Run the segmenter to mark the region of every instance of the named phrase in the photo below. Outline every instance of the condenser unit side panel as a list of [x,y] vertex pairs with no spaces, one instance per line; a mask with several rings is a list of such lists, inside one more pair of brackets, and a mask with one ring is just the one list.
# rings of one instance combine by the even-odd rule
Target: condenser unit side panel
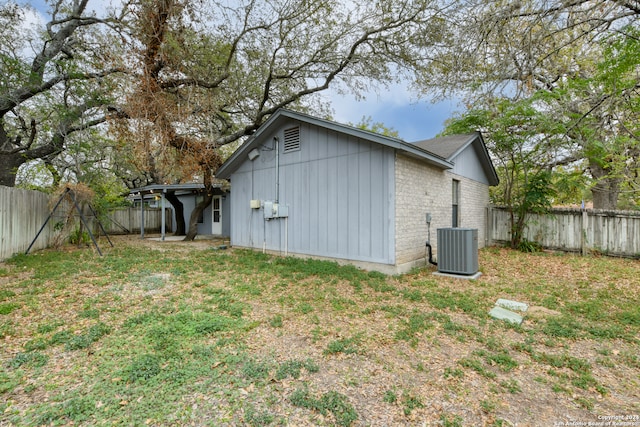
[[478,270],[478,229],[448,228],[437,230],[438,246],[438,271],[444,273],[471,275],[475,274]]

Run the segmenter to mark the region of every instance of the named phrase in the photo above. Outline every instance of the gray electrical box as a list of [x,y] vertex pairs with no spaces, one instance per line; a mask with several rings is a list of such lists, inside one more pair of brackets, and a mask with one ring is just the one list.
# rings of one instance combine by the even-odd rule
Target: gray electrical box
[[273,205],[277,207],[277,211],[274,215],[280,218],[284,218],[289,216],[289,206],[287,205],[283,205],[279,204],[277,205]]
[[273,203],[272,201],[264,201],[264,206],[263,204],[264,212],[264,218],[266,219],[270,219],[274,218],[274,214]]

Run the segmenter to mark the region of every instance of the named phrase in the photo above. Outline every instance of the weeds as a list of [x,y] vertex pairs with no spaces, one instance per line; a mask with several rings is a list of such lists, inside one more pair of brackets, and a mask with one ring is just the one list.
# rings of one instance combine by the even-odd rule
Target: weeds
[[[472,424],[480,417],[489,425],[506,425],[495,416],[503,401],[526,423],[536,415],[516,406],[525,384],[528,399],[555,392],[590,412],[597,404],[630,412],[630,405],[619,404],[632,396],[610,378],[632,385],[626,374],[636,375],[640,364],[635,348],[640,330],[640,301],[635,290],[637,263],[570,257],[553,259],[565,268],[542,272],[548,254],[525,255],[496,248],[482,266],[490,280],[458,284],[415,269],[410,275],[390,277],[322,261],[275,257],[251,251],[174,251],[167,245],[163,251],[116,247],[100,259],[89,252],[42,251],[32,256],[15,256],[0,273],[0,337],[10,350],[0,368],[0,421],[12,425],[185,425],[202,418],[214,424],[285,425],[289,416],[299,417],[291,423],[353,425],[359,418],[356,408],[345,394],[327,390],[327,378],[358,396],[358,405],[385,405],[399,423],[409,424],[426,414],[425,423],[454,426]],[[496,298],[505,296],[556,310],[561,314],[530,321],[518,329],[490,321],[485,314]],[[432,402],[431,398],[448,400],[453,406],[468,403],[471,384],[485,394],[469,405],[463,417],[452,412],[435,413],[419,409]],[[363,353],[366,332],[366,370],[336,369],[354,361],[333,355]],[[288,348],[274,348],[259,335],[296,344]],[[46,314],[26,323],[19,318],[36,313]],[[429,386],[411,393],[416,382]],[[45,392],[47,402],[33,403]],[[323,354],[319,363],[308,357]],[[455,363],[454,354],[467,355]],[[442,376],[433,382],[433,372]],[[609,396],[623,396],[614,402]]]
[[326,416],[331,413],[335,419],[336,425],[347,427],[357,420],[358,416],[354,408],[349,402],[346,396],[333,390],[323,394],[318,398],[312,396],[307,389],[298,389],[292,393],[289,399],[293,405],[316,411]]
[[351,354],[359,353],[359,349],[358,347],[361,340],[360,336],[356,336],[354,337],[335,340],[328,343],[327,347],[324,351],[324,355],[329,355],[338,353]]

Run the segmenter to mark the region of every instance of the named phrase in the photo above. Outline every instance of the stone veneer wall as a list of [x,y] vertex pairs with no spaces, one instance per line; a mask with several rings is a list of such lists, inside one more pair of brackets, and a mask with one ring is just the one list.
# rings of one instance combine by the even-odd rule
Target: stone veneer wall
[[486,210],[489,200],[487,185],[447,172],[405,155],[397,154],[395,164],[396,202],[396,242],[396,266],[424,260],[428,230],[426,222],[426,214],[431,213],[432,217],[430,227],[430,242],[434,250],[434,257],[437,252],[437,229],[451,227],[452,204],[452,179],[460,180],[459,227],[478,229],[478,247],[484,247],[486,222]]

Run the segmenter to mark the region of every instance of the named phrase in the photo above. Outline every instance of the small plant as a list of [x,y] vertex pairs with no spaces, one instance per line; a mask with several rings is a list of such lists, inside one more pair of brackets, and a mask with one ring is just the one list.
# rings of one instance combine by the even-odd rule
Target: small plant
[[443,413],[440,417],[440,421],[443,427],[462,427],[463,425],[463,420],[459,415],[453,414],[449,414]]
[[574,400],[580,405],[580,406],[589,411],[593,410],[594,406],[594,402],[590,399],[581,397],[579,397]]
[[93,309],[89,308],[89,309],[82,310],[82,311],[78,313],[78,317],[82,318],[93,319],[98,319],[100,316],[100,311],[94,308]]
[[315,373],[319,371],[319,366],[311,359],[307,359],[305,362],[301,361],[293,360],[287,361],[279,365],[276,371],[275,375],[276,379],[281,380],[290,377],[296,379],[300,377],[302,369],[306,369],[310,373]]
[[386,403],[393,404],[397,402],[398,398],[397,393],[393,390],[391,389],[384,392],[383,401]]
[[98,323],[88,329],[86,333],[78,335],[73,336],[70,340],[65,343],[65,348],[67,351],[71,351],[80,349],[84,349],[88,347],[93,343],[99,340],[103,336],[109,334],[112,329],[103,323]]
[[1,304],[0,305],[0,315],[7,315],[14,311],[15,310],[21,307],[22,306],[16,303],[3,303]]
[[536,242],[528,240],[525,238],[523,238],[518,245],[518,249],[522,252],[529,253],[533,253],[542,251],[542,245]]
[[29,341],[24,344],[24,347],[27,352],[46,349],[48,345],[47,341],[43,338],[36,338]]
[[158,356],[151,354],[143,354],[132,361],[132,362],[125,371],[127,376],[130,381],[134,381],[147,380],[157,375],[161,372],[161,362]]
[[[16,296],[16,293],[10,290],[2,289],[0,289],[0,300],[6,300],[8,299]],[[1,277],[3,275],[1,274],[0,274]]]
[[281,315],[277,315],[272,318],[271,318],[269,322],[270,326],[274,327],[275,328],[281,328],[283,325],[283,318]]
[[522,391],[520,386],[518,382],[516,380],[510,379],[512,380],[506,380],[501,382],[500,385],[508,391],[508,392],[513,394],[518,393]]
[[54,331],[59,327],[63,325],[65,323],[58,321],[54,321],[54,322],[42,324],[37,327],[36,332],[40,334],[44,334],[49,333]]
[[420,398],[411,394],[404,394],[402,399],[403,411],[406,416],[410,415],[413,410],[417,408],[423,408],[424,404]]
[[92,241],[91,240],[89,233],[86,231],[82,230],[78,227],[79,228],[76,228],[70,233],[69,238],[69,242],[72,244],[78,244],[76,245],[84,244],[88,244]]
[[300,303],[296,308],[296,312],[297,311],[303,314],[308,314],[314,311],[314,307],[310,304],[306,302],[302,302],[304,303]]
[[336,353],[353,354],[358,353],[358,345],[360,340],[359,337],[348,338],[335,340],[328,343],[327,347],[324,351],[324,355],[338,354]]
[[34,352],[19,353],[9,362],[9,366],[14,369],[22,366],[27,365],[33,367],[41,367],[47,364],[49,357],[37,351],[32,351]]
[[480,407],[483,412],[487,414],[494,412],[496,408],[496,404],[493,402],[489,400],[481,400],[480,403]]
[[497,375],[492,372],[485,369],[481,361],[477,359],[464,358],[458,361],[461,366],[469,368],[475,371],[479,374],[487,378],[493,379]]
[[504,352],[499,353],[491,354],[485,357],[487,361],[491,364],[495,364],[499,366],[504,372],[510,372],[519,365],[508,353]]
[[265,411],[259,411],[255,409],[252,405],[248,405],[245,411],[245,421],[249,426],[254,427],[259,427],[268,426],[272,424],[275,420],[275,416]]
[[263,380],[268,378],[270,369],[271,368],[269,364],[264,362],[259,362],[251,359],[244,363],[242,370],[242,375],[246,378],[252,380]]
[[460,378],[464,377],[464,371],[458,368],[456,368],[446,367],[443,374],[444,378]]
[[396,339],[407,341],[414,347],[417,345],[416,335],[424,331],[433,327],[433,325],[429,317],[422,313],[414,312],[416,313],[411,314],[407,320],[402,323],[402,328],[395,334]]
[[576,338],[580,335],[581,325],[571,317],[566,316],[561,318],[553,317],[549,318],[543,328],[544,333],[551,336],[561,338]]
[[348,427],[352,425],[358,417],[353,407],[348,401],[347,397],[340,393],[333,391],[328,392],[323,394],[319,399],[314,397],[305,389],[298,389],[291,394],[290,400],[293,405],[317,411],[326,416],[329,412],[333,415],[338,426]]

